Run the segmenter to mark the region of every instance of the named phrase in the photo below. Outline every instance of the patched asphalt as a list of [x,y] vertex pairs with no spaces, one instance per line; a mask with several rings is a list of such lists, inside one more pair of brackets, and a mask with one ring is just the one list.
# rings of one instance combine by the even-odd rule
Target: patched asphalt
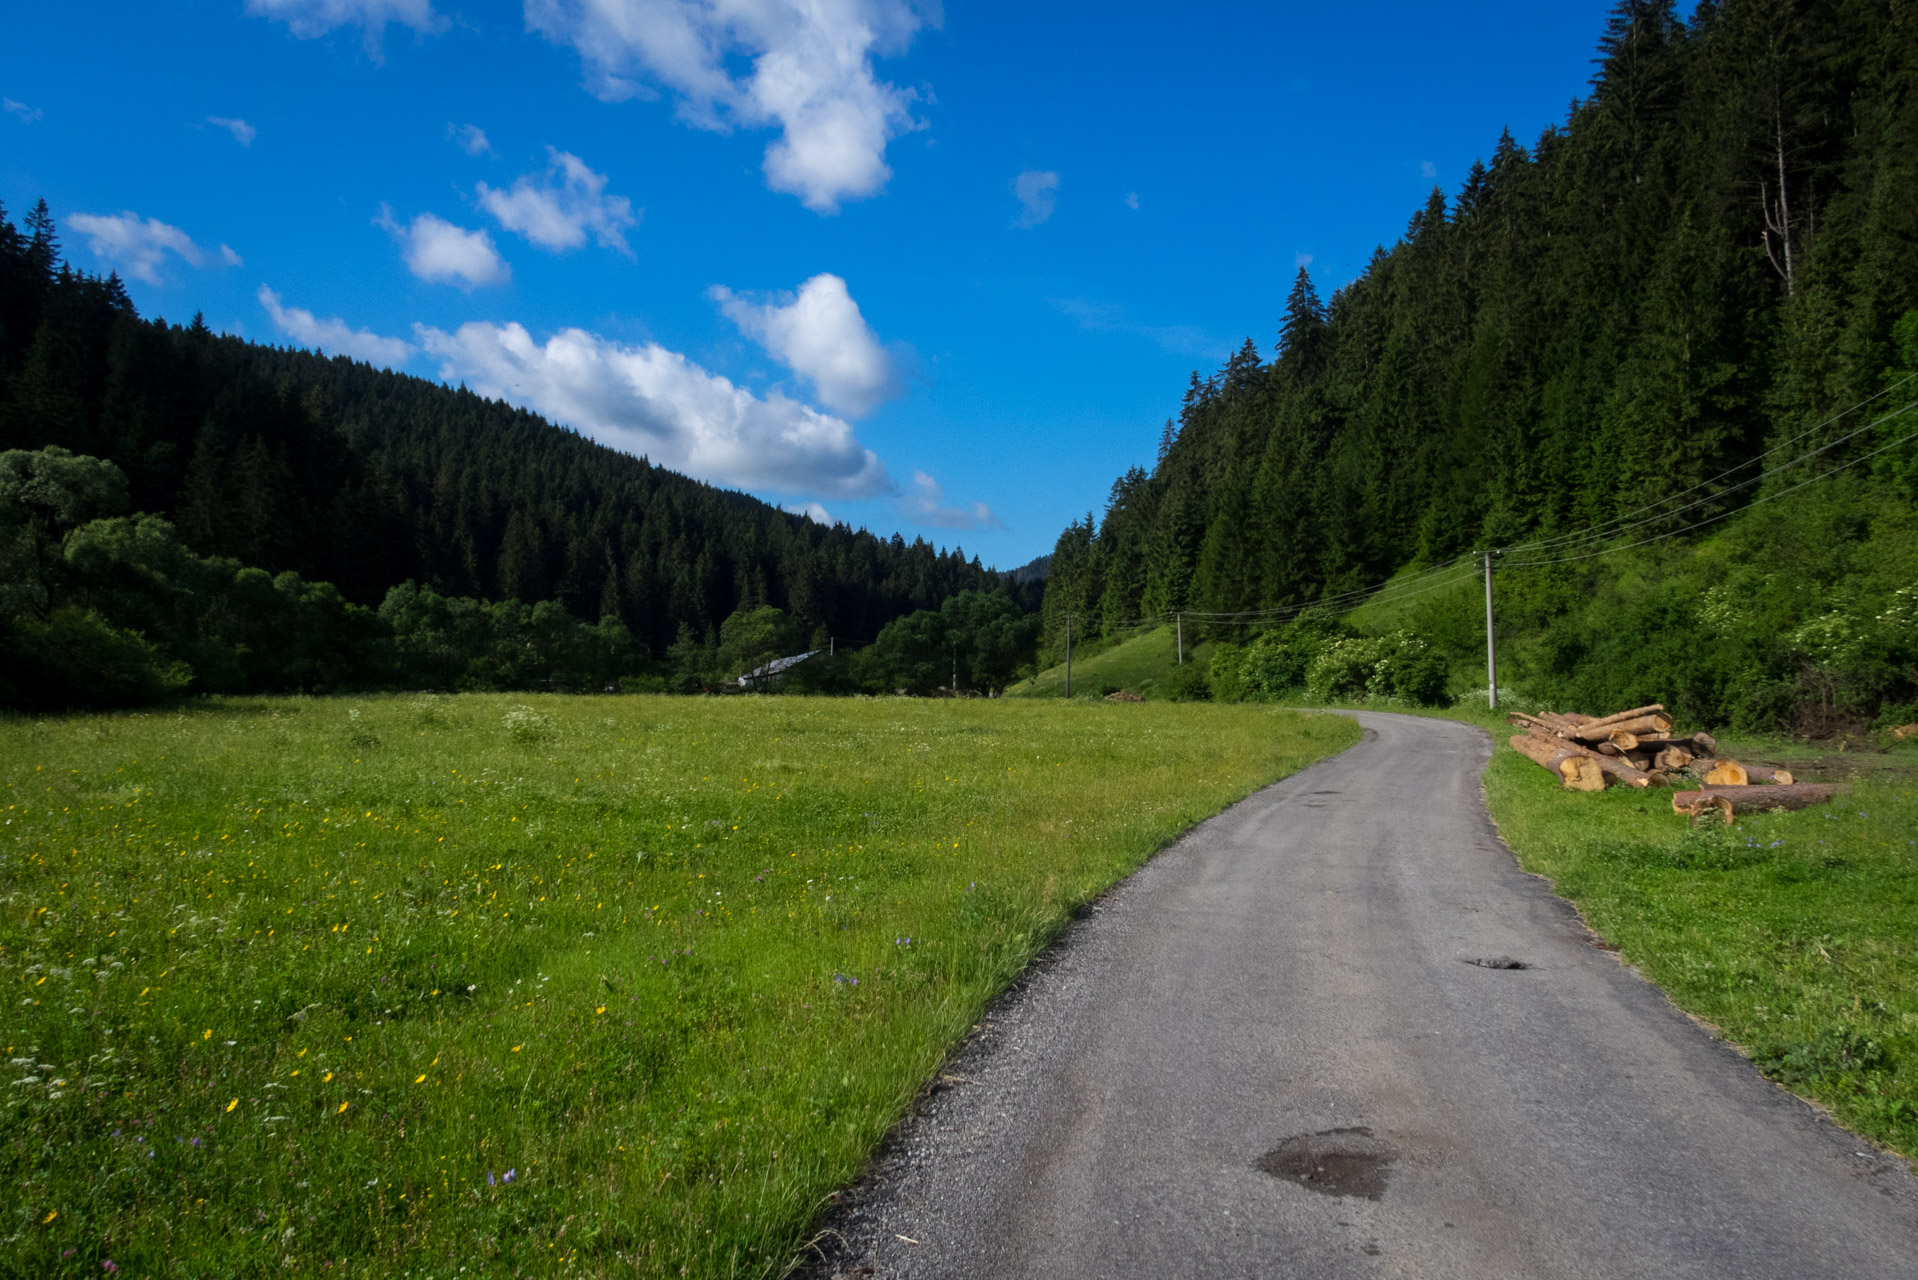
[[830,1212],[810,1274],[926,1278],[1347,1277],[1897,1277],[1918,1276],[1918,1182],[1903,1161],[1875,1150],[1774,1085],[1600,947],[1567,904],[1518,868],[1487,820],[1478,784],[1491,744],[1480,730],[1456,722],[1361,712],[1365,742],[1248,799],[1193,831],[1099,903],[979,1025],[859,1183]]

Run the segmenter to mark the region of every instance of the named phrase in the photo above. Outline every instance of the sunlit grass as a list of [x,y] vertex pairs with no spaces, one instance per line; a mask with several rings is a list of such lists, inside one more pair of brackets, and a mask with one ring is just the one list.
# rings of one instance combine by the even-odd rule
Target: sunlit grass
[[6,983],[3,1274],[99,1276],[110,1259],[123,1275],[778,1275],[795,1254],[823,1196],[846,1180],[975,1015],[1070,915],[1194,820],[1357,739],[1351,721],[1257,708],[887,700],[472,697],[212,702],[182,712],[0,724],[0,979]]

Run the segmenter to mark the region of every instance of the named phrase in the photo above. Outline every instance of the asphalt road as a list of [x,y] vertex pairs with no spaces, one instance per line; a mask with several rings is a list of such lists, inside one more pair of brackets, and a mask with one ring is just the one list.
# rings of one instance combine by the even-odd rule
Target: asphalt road
[[[1918,1277],[1918,1178],[1765,1080],[1594,941],[1568,906],[1516,866],[1487,821],[1477,782],[1491,745],[1462,723],[1366,713],[1364,743],[1258,794],[1198,828],[1105,899],[986,1021],[831,1218],[816,1275],[967,1278],[1316,1277],[1898,1277]],[[1465,961],[1502,956],[1527,968],[1490,970]]]

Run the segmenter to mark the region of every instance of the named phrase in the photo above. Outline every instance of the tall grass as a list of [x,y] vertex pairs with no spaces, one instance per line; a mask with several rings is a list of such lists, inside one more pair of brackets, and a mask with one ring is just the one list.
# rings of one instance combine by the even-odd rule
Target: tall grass
[[173,1275],[779,1275],[799,1250],[822,1197],[849,1178],[957,1037],[1070,914],[1195,820],[1357,738],[1350,721],[1261,708],[886,700],[469,697],[211,702],[176,713],[0,723],[0,978],[7,986],[0,1041],[11,1063],[0,1121],[0,1274],[28,1276]]

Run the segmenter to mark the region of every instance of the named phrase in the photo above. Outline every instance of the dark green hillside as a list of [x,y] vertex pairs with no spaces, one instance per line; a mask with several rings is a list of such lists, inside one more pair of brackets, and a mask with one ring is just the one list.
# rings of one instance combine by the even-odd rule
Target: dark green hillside
[[[1918,414],[1895,413],[1917,399],[1918,303],[1918,6],[1905,0],[1708,0],[1685,22],[1665,0],[1624,0],[1605,28],[1590,94],[1528,147],[1505,135],[1450,202],[1436,190],[1396,245],[1379,250],[1364,273],[1323,303],[1303,270],[1285,302],[1273,359],[1249,342],[1210,379],[1195,374],[1151,472],[1137,467],[1115,482],[1105,514],[1065,530],[1047,580],[1045,649],[1056,660],[1069,612],[1080,635],[1176,610],[1210,613],[1213,637],[1238,642],[1296,610],[1478,551],[1504,548],[1517,681],[1541,695],[1667,696],[1702,716],[1773,724],[1871,718],[1918,699],[1918,652],[1880,625],[1912,578]],[[1463,685],[1483,629],[1463,602],[1449,616],[1457,637],[1433,637]],[[1702,526],[1719,548],[1701,560],[1689,554]],[[1800,491],[1791,486],[1841,467],[1842,475]]]
[[[61,263],[56,230],[42,203],[17,230],[0,210],[0,451],[54,446],[112,461],[128,476],[130,509],[166,516],[194,552],[338,585],[348,600],[376,606],[392,586],[413,578],[454,596],[560,603],[577,619],[616,616],[657,656],[685,629],[704,637],[737,611],[771,605],[848,643],[869,643],[888,621],[966,590],[998,588],[999,578],[958,551],[816,524],[739,493],[721,490],[605,447],[500,402],[337,358],[267,347],[138,316],[117,279],[86,276]],[[1005,583],[1030,606],[1038,589]]]

